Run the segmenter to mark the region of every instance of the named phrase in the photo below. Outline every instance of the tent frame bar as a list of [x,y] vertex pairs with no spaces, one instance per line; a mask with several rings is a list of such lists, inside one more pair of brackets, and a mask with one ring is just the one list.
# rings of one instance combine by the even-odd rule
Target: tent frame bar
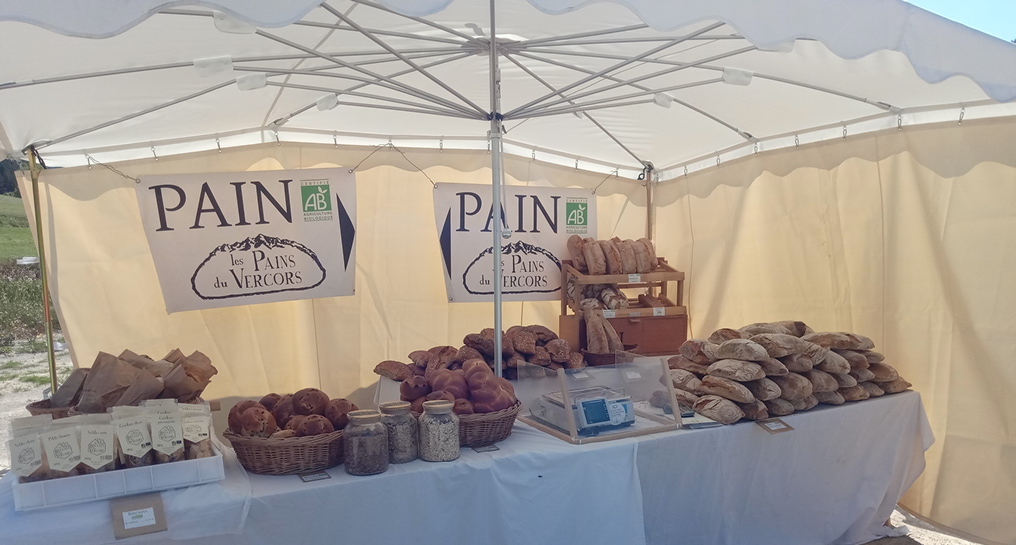
[[58,386],[53,337],[53,324],[51,310],[51,301],[48,283],[48,268],[45,247],[40,197],[39,180],[42,167],[39,163],[40,159],[34,146],[30,146],[28,150],[30,173],[32,185],[34,217],[36,228],[36,236],[40,261],[42,292],[42,300],[46,330],[48,364],[50,381],[50,391],[51,395],[57,391]]
[[503,150],[502,134],[503,130],[502,117],[500,111],[500,71],[498,57],[498,45],[496,39],[496,17],[495,0],[489,0],[490,33],[489,64],[489,84],[491,111],[490,116],[490,131],[488,135],[490,139],[493,205],[492,210],[496,216],[492,236],[493,261],[494,301],[494,371],[497,377],[503,377],[503,362],[502,343],[503,317],[502,313],[503,299],[502,291],[503,273],[501,261],[502,249],[502,214],[501,189],[504,175],[502,154]]

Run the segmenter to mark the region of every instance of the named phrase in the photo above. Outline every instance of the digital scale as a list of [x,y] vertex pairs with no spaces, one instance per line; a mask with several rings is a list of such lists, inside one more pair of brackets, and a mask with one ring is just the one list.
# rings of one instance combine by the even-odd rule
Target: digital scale
[[[635,414],[633,402],[623,391],[600,386],[577,389],[568,392],[571,403],[571,409],[579,435],[587,436],[596,435],[604,431],[629,426],[635,423]],[[530,411],[533,416],[562,430],[570,429],[568,414],[561,391],[542,395],[531,404]]]

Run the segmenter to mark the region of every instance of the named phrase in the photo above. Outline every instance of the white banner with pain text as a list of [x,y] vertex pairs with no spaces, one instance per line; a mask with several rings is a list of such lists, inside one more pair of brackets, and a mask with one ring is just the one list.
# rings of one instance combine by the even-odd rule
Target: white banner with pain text
[[[596,215],[596,197],[587,189],[505,186],[502,195],[501,217],[503,234],[501,257],[502,269],[502,292],[504,301],[559,300],[561,285],[561,260],[568,258],[567,241],[570,236],[595,237]],[[494,222],[493,199],[490,186],[482,185],[437,183],[434,195],[434,206],[449,300],[453,302],[493,301],[494,289],[493,232]]]
[[355,174],[346,169],[320,169],[143,176],[136,189],[144,228],[152,253],[168,312],[336,296],[354,294],[356,205]]

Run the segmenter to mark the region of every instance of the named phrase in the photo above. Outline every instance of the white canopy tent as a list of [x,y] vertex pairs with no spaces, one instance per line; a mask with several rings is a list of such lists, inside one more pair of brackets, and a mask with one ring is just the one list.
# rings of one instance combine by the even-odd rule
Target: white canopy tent
[[[365,396],[374,363],[434,344],[452,343],[490,319],[489,305],[448,305],[444,300],[436,247],[405,240],[405,233],[433,229],[425,179],[475,182],[496,177],[487,131],[503,122],[506,182],[598,187],[601,234],[639,235],[655,227],[660,252],[688,273],[693,335],[767,319],[803,319],[822,329],[854,330],[870,335],[925,397],[940,441],[925,477],[908,498],[908,506],[943,523],[1004,544],[1016,538],[997,510],[1013,503],[1014,412],[1003,385],[1013,383],[1013,342],[985,332],[1016,325],[1016,315],[987,302],[1005,294],[1007,265],[1016,264],[1011,246],[987,245],[1016,234],[1009,198],[1016,183],[1011,146],[1016,94],[1016,47],[895,0],[655,1],[500,0],[495,3],[496,55],[490,55],[491,17],[487,3],[458,1],[140,2],[104,6],[54,1],[0,5],[0,146],[12,156],[33,145],[49,166],[81,167],[44,171],[42,203],[55,299],[78,362],[86,366],[97,350],[166,349],[189,342],[222,364],[214,395],[252,395],[315,383],[336,394]],[[313,301],[165,315],[129,181],[94,164],[107,164],[125,174],[357,166],[361,230],[357,296],[339,301]],[[505,304],[509,322],[557,324],[552,304]],[[986,268],[970,268],[972,247],[993,256]],[[491,74],[500,75],[500,108],[494,105]],[[649,166],[650,183],[632,181]]]

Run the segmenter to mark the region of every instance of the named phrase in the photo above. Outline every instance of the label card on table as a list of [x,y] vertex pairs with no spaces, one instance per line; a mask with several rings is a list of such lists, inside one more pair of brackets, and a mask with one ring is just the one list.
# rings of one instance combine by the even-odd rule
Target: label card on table
[[666,308],[664,307],[654,307],[653,310],[653,316],[666,316]]
[[304,482],[312,482],[329,479],[331,478],[329,474],[325,471],[321,471],[317,472],[307,473],[297,475]]
[[638,283],[642,281],[641,276],[641,274],[628,274],[628,279],[629,283]]
[[794,428],[785,422],[778,418],[772,418],[758,421],[755,423],[771,434],[774,434],[786,432],[795,430]]
[[117,540],[136,536],[164,531],[168,529],[161,493],[155,493],[114,499],[110,501],[114,534]]
[[492,444],[490,445],[486,445],[482,446],[472,447],[472,451],[473,450],[478,453],[492,452],[500,450],[496,445]]
[[604,318],[610,319],[611,318],[616,318],[616,311],[614,310],[609,310],[609,309],[603,311]]

